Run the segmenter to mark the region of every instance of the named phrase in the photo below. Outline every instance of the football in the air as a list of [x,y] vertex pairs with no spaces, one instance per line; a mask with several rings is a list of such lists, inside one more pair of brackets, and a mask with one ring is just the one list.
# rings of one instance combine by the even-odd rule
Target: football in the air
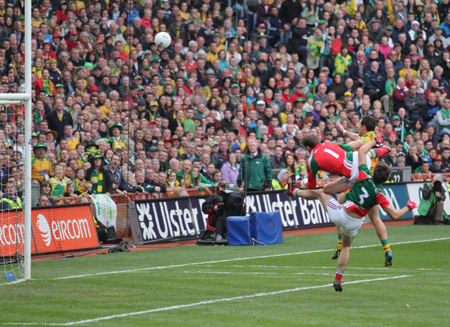
[[155,44],[160,48],[165,48],[169,47],[171,43],[171,39],[170,35],[166,32],[159,32],[155,37]]

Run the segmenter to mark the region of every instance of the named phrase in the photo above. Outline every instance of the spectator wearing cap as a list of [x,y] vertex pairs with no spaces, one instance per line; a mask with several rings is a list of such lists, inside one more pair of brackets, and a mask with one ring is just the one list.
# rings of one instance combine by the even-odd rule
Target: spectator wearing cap
[[396,166],[399,167],[405,167],[406,165],[406,156],[404,152],[398,152],[397,155],[397,159]]
[[430,171],[434,173],[441,173],[445,172],[443,168],[443,159],[441,155],[437,155],[433,158],[432,159],[432,165],[430,165]]
[[32,159],[32,178],[37,179],[42,182],[49,179],[52,173],[52,165],[49,159],[45,155],[47,151],[47,146],[43,143],[37,143],[33,148],[34,155]]
[[404,108],[400,108],[397,115],[392,116],[392,126],[394,131],[395,131],[401,140],[405,139],[407,134],[408,134],[411,129],[411,125],[410,121],[406,118],[406,111]]
[[78,38],[78,33],[75,29],[68,32],[70,38],[66,39],[67,46],[67,50],[69,51],[71,51],[76,48],[77,48],[79,43]]
[[436,44],[435,43],[436,40],[441,40],[443,48],[446,49],[450,44],[450,40],[449,42],[448,38],[443,35],[443,31],[442,27],[438,25],[439,26],[436,26],[434,30],[434,34],[430,37],[428,42]]
[[298,98],[302,98],[304,101],[306,97],[305,85],[301,84],[303,83],[298,83],[295,88],[295,90],[291,97],[290,97],[288,101],[294,104],[295,102]]

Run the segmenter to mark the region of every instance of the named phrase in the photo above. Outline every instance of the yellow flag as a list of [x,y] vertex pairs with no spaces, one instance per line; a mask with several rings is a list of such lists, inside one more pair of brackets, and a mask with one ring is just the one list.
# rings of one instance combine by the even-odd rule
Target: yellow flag
[[393,15],[393,7],[391,1],[392,0],[387,0],[389,16],[389,20],[392,25],[394,25],[395,21],[395,15]]

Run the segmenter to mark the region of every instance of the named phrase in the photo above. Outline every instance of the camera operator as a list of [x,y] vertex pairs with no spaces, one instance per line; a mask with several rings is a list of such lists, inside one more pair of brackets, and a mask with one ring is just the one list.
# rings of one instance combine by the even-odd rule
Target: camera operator
[[428,182],[423,186],[422,195],[422,199],[418,209],[419,213],[422,217],[426,217],[431,220],[431,224],[437,225],[444,224],[444,201],[446,197],[444,188],[443,187],[443,178],[441,174],[436,174],[434,177],[432,183]]
[[245,214],[244,193],[238,190],[237,186],[232,183],[227,183],[223,180],[218,184],[216,192],[209,197],[202,205],[202,209],[203,213],[208,214],[207,223],[207,229],[200,239],[207,241],[226,242],[227,240],[226,233],[227,235],[227,225],[226,221],[229,216],[241,216]]
[[216,241],[221,241],[225,239],[226,229],[226,219],[224,219],[224,206],[225,198],[227,193],[225,191],[227,183],[225,181],[221,181],[218,185],[215,193],[213,194],[203,203],[202,208],[203,213],[208,214],[208,229],[214,233],[208,233],[205,236],[207,240],[212,239]]

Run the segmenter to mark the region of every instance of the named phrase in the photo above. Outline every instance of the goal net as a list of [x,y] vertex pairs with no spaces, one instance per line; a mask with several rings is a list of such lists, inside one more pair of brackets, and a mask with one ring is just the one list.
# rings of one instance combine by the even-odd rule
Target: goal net
[[5,283],[20,280],[24,277],[23,261],[24,255],[25,216],[23,210],[24,196],[24,175],[25,153],[25,142],[23,112],[23,107],[19,105],[0,105],[0,164],[1,168],[0,189],[1,194],[0,201],[0,247],[1,251],[0,264],[1,273],[0,278],[0,283]]

